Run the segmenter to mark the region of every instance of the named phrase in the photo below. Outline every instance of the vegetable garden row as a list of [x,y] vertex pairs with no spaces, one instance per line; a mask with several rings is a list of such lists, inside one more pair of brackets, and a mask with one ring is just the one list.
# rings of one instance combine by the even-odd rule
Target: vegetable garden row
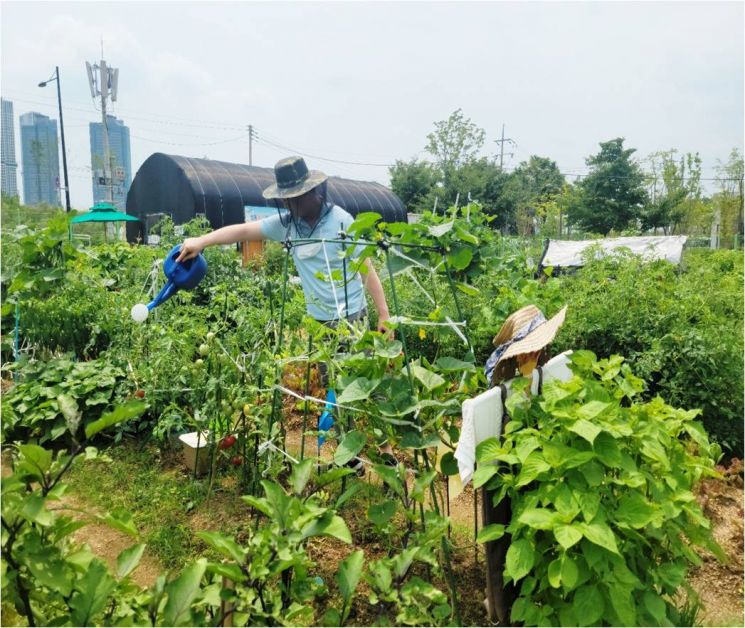
[[[38,230],[21,227],[3,234],[2,321],[3,402],[2,574],[3,624],[54,625],[484,625],[483,591],[471,582],[464,562],[487,541],[510,535],[504,577],[514,592],[511,621],[528,625],[692,625],[699,605],[687,579],[706,551],[726,561],[694,492],[701,479],[722,477],[715,465],[743,458],[743,252],[688,250],[680,267],[624,255],[592,261],[574,275],[533,276],[543,243],[502,238],[476,204],[440,215],[424,214],[418,224],[383,224],[372,213],[359,216],[347,234],[359,259],[373,258],[392,306],[394,336],[348,327],[331,329],[306,318],[302,291],[292,280],[287,251],[272,245],[246,269],[233,247],[207,249],[208,275],[194,291],[181,291],[140,325],[129,318],[130,307],[161,287],[160,259],[180,240],[166,224],[160,247],[131,246],[120,242],[83,248],[69,241],[66,217],[59,214]],[[143,588],[131,576],[146,551],[157,550],[131,514],[119,509],[89,516],[133,537],[112,568],[73,539],[84,522],[66,507],[67,480],[87,466],[105,475],[109,457],[134,444],[174,453],[184,432],[208,433],[208,473],[180,472],[196,488],[189,498],[202,504],[230,485],[244,508],[236,526],[200,530],[191,555]],[[452,452],[459,438],[462,402],[487,389],[483,368],[494,335],[509,314],[531,302],[550,315],[568,303],[567,320],[552,346],[555,353],[572,348],[573,380],[546,384],[541,395],[528,395],[527,380],[515,380],[508,406],[511,419],[501,440],[491,439],[479,445],[474,488],[485,486],[512,505],[510,525],[462,530],[453,522],[447,478],[458,473]],[[326,391],[318,387],[318,364],[328,363],[330,385],[338,395],[333,428],[318,432]],[[330,567],[316,551],[326,537],[347,548]],[[392,443],[399,465],[385,464],[375,445],[385,439]],[[346,465],[357,456],[366,461],[364,478]],[[206,229],[195,221],[186,226],[187,236]]]

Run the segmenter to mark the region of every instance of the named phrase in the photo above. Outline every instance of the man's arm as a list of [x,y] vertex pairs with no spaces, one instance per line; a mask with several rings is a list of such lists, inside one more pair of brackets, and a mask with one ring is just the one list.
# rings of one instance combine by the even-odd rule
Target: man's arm
[[390,317],[385,295],[381,281],[370,258],[367,258],[366,263],[368,272],[363,277],[363,284],[372,298],[378,313],[378,331],[386,332],[387,330],[384,324]]
[[222,244],[231,244],[243,241],[260,241],[265,239],[261,229],[259,220],[251,222],[242,223],[226,226],[198,237],[188,238],[184,241],[178,257],[175,261],[180,262],[197,256],[202,250],[208,246]]

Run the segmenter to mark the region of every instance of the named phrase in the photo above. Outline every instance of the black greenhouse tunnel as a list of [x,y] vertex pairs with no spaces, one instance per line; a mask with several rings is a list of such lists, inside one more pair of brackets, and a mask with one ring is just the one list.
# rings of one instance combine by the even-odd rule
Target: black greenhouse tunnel
[[[140,219],[142,223],[133,223],[127,227],[127,238],[130,243],[143,238],[142,225],[150,226],[164,215],[170,216],[177,225],[187,222],[199,214],[206,216],[213,229],[245,221],[245,207],[274,207],[262,195],[263,190],[274,182],[274,169],[218,161],[155,153],[144,162],[136,174],[127,196],[126,213]],[[379,183],[353,180],[330,176],[328,180],[328,199],[348,211],[352,216],[369,211],[380,213],[386,222],[407,222],[406,210],[401,200],[391,191]]]

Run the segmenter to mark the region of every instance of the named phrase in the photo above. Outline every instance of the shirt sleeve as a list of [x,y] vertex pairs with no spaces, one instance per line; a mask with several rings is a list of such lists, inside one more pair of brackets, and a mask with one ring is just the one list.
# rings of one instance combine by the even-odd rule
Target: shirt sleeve
[[259,221],[260,228],[263,235],[266,239],[276,241],[284,241],[287,229],[281,222],[279,215],[275,215],[263,219]]

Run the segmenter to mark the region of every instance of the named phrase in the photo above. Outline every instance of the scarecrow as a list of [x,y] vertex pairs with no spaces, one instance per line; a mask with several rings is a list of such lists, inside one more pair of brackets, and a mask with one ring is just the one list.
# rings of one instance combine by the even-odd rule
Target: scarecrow
[[[569,351],[551,360],[549,346],[566,318],[566,305],[549,320],[535,305],[528,305],[511,314],[493,339],[495,348],[485,364],[484,372],[490,387],[486,392],[463,403],[463,422],[459,442],[454,455],[458,463],[461,481],[465,484],[472,478],[476,457],[476,446],[488,438],[501,436],[502,426],[509,420],[504,405],[513,379],[521,376],[533,379],[532,393],[539,393],[543,379],[549,375],[551,379],[567,379],[572,375],[567,366]],[[511,586],[505,586],[503,575],[506,552],[511,541],[508,534],[485,544],[487,574],[486,604],[490,619],[503,625],[509,624],[509,612],[514,593]],[[496,507],[493,502],[494,494],[484,486],[481,490],[482,514],[482,525],[501,524],[508,525],[511,518],[510,501],[503,499]]]

